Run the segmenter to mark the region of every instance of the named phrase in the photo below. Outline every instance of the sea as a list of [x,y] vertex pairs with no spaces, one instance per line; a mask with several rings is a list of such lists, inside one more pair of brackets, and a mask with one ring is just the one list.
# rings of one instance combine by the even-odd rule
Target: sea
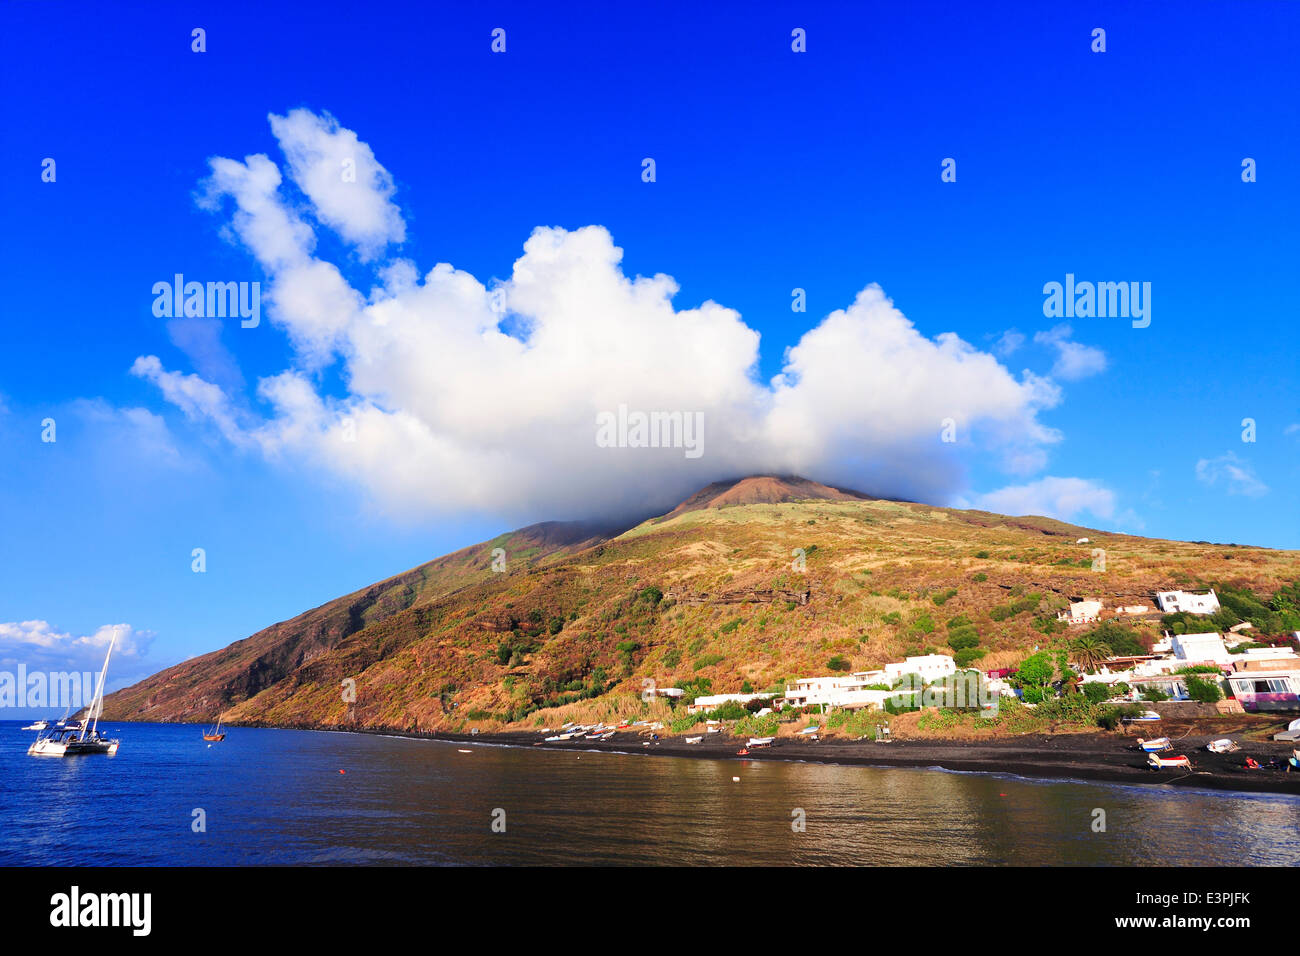
[[231,727],[223,742],[208,744],[197,725],[101,724],[122,746],[113,757],[37,758],[25,754],[33,733],[0,721],[0,864],[97,866],[418,865],[799,865],[820,866],[1077,865],[1300,865],[1300,801],[1298,797],[1016,778],[1012,776],[788,762],[698,759],[443,742],[394,736]]

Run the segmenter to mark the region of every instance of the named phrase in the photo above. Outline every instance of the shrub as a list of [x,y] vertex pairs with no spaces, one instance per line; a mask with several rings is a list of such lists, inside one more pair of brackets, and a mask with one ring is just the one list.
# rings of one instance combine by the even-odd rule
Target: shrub
[[973,626],[964,626],[950,630],[947,644],[955,651],[972,648],[978,645],[980,641],[978,633]]
[[952,588],[931,595],[932,602],[937,606],[941,606],[957,594],[957,588]]
[[724,634],[734,632],[743,622],[743,618],[737,617],[722,625],[719,629],[719,633]]
[[972,577],[972,581],[979,583],[984,582],[988,580],[988,575],[983,572],[978,572]]
[[1100,682],[1091,682],[1082,684],[1081,689],[1086,698],[1093,703],[1100,703],[1108,698],[1112,695],[1112,691],[1110,687]]
[[1186,681],[1189,696],[1192,700],[1205,703],[1215,703],[1222,699],[1223,695],[1219,685],[1216,681],[1208,680],[1192,676],[1187,676]]
[[980,550],[975,553],[975,557],[979,559],[985,559],[989,558],[989,552],[986,550]]
[[934,631],[935,627],[933,620],[928,614],[921,614],[913,620],[909,628],[909,632],[914,633],[930,633]]
[[1115,621],[1104,621],[1087,631],[1086,635],[1100,643],[1104,643],[1114,656],[1127,656],[1145,654],[1149,649],[1148,644],[1136,630]]
[[836,655],[829,659],[827,666],[833,671],[842,672],[847,672],[851,670],[851,665],[849,661],[841,655]]
[[1040,602],[1041,596],[1036,593],[1032,593],[1007,604],[994,607],[990,612],[990,617],[996,621],[1002,621],[1016,616],[1024,612],[1035,609]]
[[1124,718],[1138,716],[1141,709],[1133,705],[1109,705],[1099,709],[1096,720],[1097,724],[1107,730],[1113,730],[1120,726]]
[[954,658],[955,664],[959,667],[965,667],[985,656],[986,650],[973,647],[967,647],[956,651]]

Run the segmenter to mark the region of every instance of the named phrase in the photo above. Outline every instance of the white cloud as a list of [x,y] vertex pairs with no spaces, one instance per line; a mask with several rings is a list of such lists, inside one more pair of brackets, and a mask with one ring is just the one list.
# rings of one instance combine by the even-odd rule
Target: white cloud
[[1105,353],[1096,348],[1071,341],[1072,329],[1068,324],[1061,324],[1049,330],[1036,333],[1034,337],[1035,343],[1057,349],[1057,357],[1051,373],[1055,376],[1070,382],[1103,372],[1107,367],[1107,359]]
[[1020,349],[1025,341],[1025,336],[1013,328],[1003,332],[994,345],[994,352],[1003,357],[1008,357]]
[[357,246],[362,259],[370,260],[390,242],[401,242],[405,237],[405,227],[399,208],[390,201],[395,189],[391,175],[376,159],[370,147],[359,141],[355,132],[340,127],[329,113],[318,116],[302,108],[290,111],[286,116],[269,115],[271,128],[288,162],[290,176],[311,202],[317,219]]
[[1215,487],[1222,482],[1229,494],[1256,497],[1262,496],[1268,492],[1267,486],[1257,478],[1251,465],[1231,451],[1214,459],[1199,459],[1195,467],[1197,480],[1208,486]]
[[151,665],[143,660],[155,637],[153,632],[136,630],[126,623],[105,625],[86,635],[78,635],[58,630],[45,620],[0,623],[0,669],[13,672],[20,662],[30,671],[98,671],[102,666],[111,639],[116,632],[112,669],[119,678],[124,674],[147,671]]
[[207,421],[215,424],[226,439],[237,445],[246,444],[246,437],[238,424],[229,398],[218,386],[202,379],[197,375],[165,371],[157,356],[138,356],[131,368],[131,373],[152,383],[159,388],[165,398],[183,411],[188,418],[197,421]]
[[[767,384],[755,380],[760,337],[734,310],[709,300],[691,309],[674,306],[677,284],[669,275],[626,276],[621,251],[601,226],[534,229],[508,279],[492,287],[445,262],[421,276],[413,262],[398,258],[374,262],[378,285],[365,294],[352,287],[336,265],[314,257],[315,235],[284,194],[278,169],[263,155],[240,162],[217,158],[200,203],[215,210],[226,196],[235,201],[230,234],[252,253],[271,277],[269,318],[296,347],[295,365],[257,385],[270,414],[245,417],[227,392],[201,377],[165,370],[154,355],[138,358],[132,372],[155,383],[188,417],[209,420],[232,442],[348,477],[387,510],[405,515],[470,509],[548,518],[646,510],[665,505],[712,479],[761,471],[795,471],[882,495],[943,501],[964,485],[965,456],[986,454],[1008,474],[1029,474],[1046,466],[1046,449],[1061,437],[1037,416],[1060,401],[1060,387],[1027,371],[1018,376],[950,332],[927,338],[875,285],[866,286],[849,307],[829,314],[788,351],[782,372]],[[405,236],[390,200],[392,180],[367,147],[329,118],[298,111],[271,119],[308,212],[371,255]],[[704,456],[691,461],[678,449],[610,449],[595,445],[596,415],[619,408],[704,413]],[[332,177],[342,154],[356,155],[364,200],[339,190]],[[312,375],[339,359],[346,394],[323,393]],[[947,419],[956,424],[957,443],[940,441]]]
[[1092,480],[1073,477],[1060,477],[1048,476],[1029,483],[1005,487],[989,493],[974,496],[972,507],[1009,515],[1040,515],[1073,522],[1086,513],[1097,519],[1109,521],[1116,517],[1116,496],[1112,491]]

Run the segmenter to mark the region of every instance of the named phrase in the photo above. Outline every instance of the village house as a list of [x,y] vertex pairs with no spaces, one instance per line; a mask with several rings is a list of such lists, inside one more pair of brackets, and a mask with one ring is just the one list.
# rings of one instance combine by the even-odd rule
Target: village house
[[722,694],[698,696],[687,708],[687,714],[693,714],[711,711],[724,704],[731,702],[744,706],[756,700],[767,701],[776,697],[775,693],[735,693],[731,694]]
[[[923,684],[929,685],[956,674],[957,668],[952,656],[936,654],[906,658],[903,662],[886,664],[885,669],[856,672],[850,675],[837,675],[799,679],[786,688],[784,703],[794,707],[817,706],[827,709],[880,709],[886,701],[898,692],[881,687],[891,687],[908,675],[916,675]],[[998,681],[1006,693],[1011,693],[1011,687],[1004,682]]]
[[1169,613],[1186,612],[1201,615],[1212,614],[1220,610],[1220,604],[1214,589],[1205,594],[1197,594],[1180,591],[1165,591],[1156,593],[1155,599],[1162,612]]
[[839,675],[798,679],[793,685],[786,688],[785,703],[795,707],[816,706],[854,709],[862,707],[880,707],[891,694],[890,690],[868,689],[874,685],[887,683],[884,670],[857,672],[851,675]]
[[1214,664],[1222,666],[1231,664],[1232,656],[1225,646],[1222,638],[1217,632],[1174,635],[1170,640],[1170,649],[1176,658],[1182,662],[1182,666],[1190,666],[1196,664]]
[[884,671],[885,680],[891,685],[906,674],[916,674],[927,683],[940,680],[955,673],[957,669],[954,659],[950,656],[934,654],[906,658],[903,662],[886,664]]
[[1083,600],[1071,602],[1067,611],[1058,612],[1058,620],[1064,620],[1073,625],[1081,625],[1095,622],[1100,615],[1103,605],[1102,600]]

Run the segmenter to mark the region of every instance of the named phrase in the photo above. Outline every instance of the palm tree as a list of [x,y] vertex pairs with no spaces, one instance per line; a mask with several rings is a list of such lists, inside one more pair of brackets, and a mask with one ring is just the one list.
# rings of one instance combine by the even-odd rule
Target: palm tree
[[1082,672],[1092,672],[1108,658],[1112,656],[1111,648],[1104,642],[1087,635],[1083,635],[1070,642],[1070,654],[1073,661]]

